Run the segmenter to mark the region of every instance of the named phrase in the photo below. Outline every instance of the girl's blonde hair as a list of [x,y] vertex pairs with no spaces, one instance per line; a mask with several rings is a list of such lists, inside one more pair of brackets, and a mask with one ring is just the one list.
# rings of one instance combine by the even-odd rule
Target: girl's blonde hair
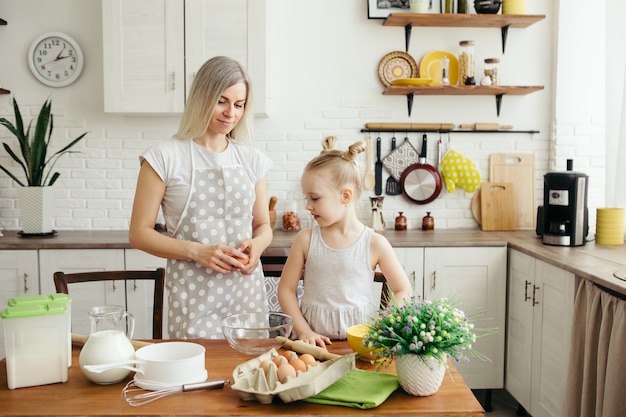
[[207,130],[213,110],[224,90],[242,81],[246,87],[246,101],[241,119],[227,136],[231,139],[242,140],[248,136],[249,130],[252,101],[251,84],[248,76],[241,65],[236,60],[223,56],[217,56],[208,60],[201,66],[194,78],[178,131],[174,134],[174,138],[181,139],[192,139],[202,136]]
[[349,146],[347,151],[334,150],[337,140],[336,136],[328,136],[322,140],[322,145],[323,149],[320,154],[309,162],[305,167],[304,172],[323,170],[331,171],[330,180],[337,189],[340,189],[347,185],[352,185],[354,188],[354,195],[357,200],[361,196],[362,186],[361,172],[356,160],[359,154],[366,149],[365,142],[358,141]]

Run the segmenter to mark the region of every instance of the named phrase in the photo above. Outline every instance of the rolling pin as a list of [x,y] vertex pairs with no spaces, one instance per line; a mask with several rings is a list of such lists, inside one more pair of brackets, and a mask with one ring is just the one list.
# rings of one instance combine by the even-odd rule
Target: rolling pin
[[297,340],[291,340],[286,338],[282,336],[276,336],[276,340],[283,343],[283,347],[287,348],[299,353],[307,353],[313,355],[316,359],[323,360],[330,360],[335,359],[341,357],[341,355],[330,353],[326,349]]
[[461,129],[484,130],[494,131],[503,130],[509,130],[513,129],[513,125],[500,125],[497,123],[477,123],[473,124],[462,124],[458,127]]
[[[73,344],[81,345],[85,344],[89,336],[73,333],[71,335],[71,340]],[[153,343],[135,340],[131,340],[131,343],[135,349],[138,349],[152,344]]]

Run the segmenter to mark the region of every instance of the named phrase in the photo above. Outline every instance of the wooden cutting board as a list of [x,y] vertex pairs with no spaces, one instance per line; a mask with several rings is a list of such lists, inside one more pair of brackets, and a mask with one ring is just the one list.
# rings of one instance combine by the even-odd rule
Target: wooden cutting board
[[517,205],[517,211],[516,230],[535,230],[536,219],[535,180],[535,154],[507,153],[490,154],[489,167],[489,181],[496,182],[513,183]]
[[481,186],[480,203],[481,201],[481,225],[483,231],[507,231],[516,230],[517,226],[517,205],[515,199],[515,186],[513,183],[497,182],[483,182]]

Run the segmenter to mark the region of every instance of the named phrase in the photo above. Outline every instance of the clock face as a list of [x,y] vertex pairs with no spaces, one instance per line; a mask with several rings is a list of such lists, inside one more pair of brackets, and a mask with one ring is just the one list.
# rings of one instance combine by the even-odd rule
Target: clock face
[[53,87],[61,87],[66,86],[74,82],[80,75],[82,71],[84,62],[82,52],[77,42],[66,34],[55,32],[40,35],[32,44],[29,53],[29,65],[34,76],[42,83]]

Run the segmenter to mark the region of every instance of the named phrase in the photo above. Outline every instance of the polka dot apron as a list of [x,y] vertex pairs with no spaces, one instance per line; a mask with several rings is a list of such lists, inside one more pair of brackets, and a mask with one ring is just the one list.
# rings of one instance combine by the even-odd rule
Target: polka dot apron
[[[170,338],[184,339],[201,338],[214,339],[223,337],[220,320],[227,315],[242,312],[268,311],[267,299],[262,268],[258,267],[252,275],[244,275],[238,271],[223,274],[204,267],[194,262],[169,259],[167,267],[168,309],[168,333]],[[236,248],[245,239],[250,238],[252,233],[252,210],[255,198],[254,185],[247,175],[239,158],[237,165],[204,169],[196,168],[194,153],[198,152],[191,142],[192,168],[190,192],[181,218],[173,236],[178,239],[195,241],[205,244],[223,244]]]

